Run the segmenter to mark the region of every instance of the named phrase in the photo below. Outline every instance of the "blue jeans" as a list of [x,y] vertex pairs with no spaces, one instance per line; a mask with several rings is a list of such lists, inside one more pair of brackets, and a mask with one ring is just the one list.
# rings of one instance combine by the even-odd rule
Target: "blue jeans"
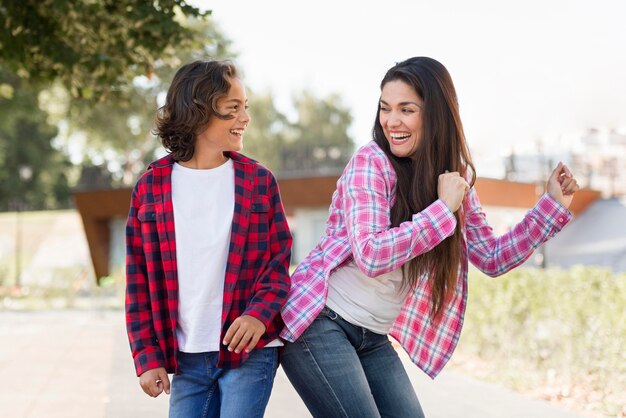
[[424,418],[422,409],[401,361],[386,335],[377,334],[361,327],[350,324],[326,306],[308,329],[293,343],[286,342],[283,352],[281,363],[285,373],[313,416],[321,418],[417,417]]
[[278,351],[276,347],[253,350],[248,360],[238,368],[226,370],[216,367],[218,356],[218,352],[198,353],[178,353],[179,373],[172,378],[169,418],[178,418],[201,417],[239,418],[243,417],[262,418],[269,399],[278,363]]

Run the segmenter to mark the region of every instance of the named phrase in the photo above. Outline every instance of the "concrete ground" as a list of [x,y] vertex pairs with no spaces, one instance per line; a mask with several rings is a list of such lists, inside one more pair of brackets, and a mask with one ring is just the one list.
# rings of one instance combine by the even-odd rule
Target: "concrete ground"
[[[142,392],[135,376],[124,328],[123,311],[76,310],[72,311],[0,312],[0,366],[4,379],[0,393],[0,416],[10,418],[66,418],[77,417],[84,418],[167,417],[168,398],[164,394],[153,400]],[[582,416],[541,401],[532,399],[494,385],[484,383],[451,371],[444,371],[434,382],[429,379],[402,354],[403,360],[428,418],[462,417],[467,418],[578,418]],[[311,417],[304,406],[280,368],[265,417],[286,418]]]

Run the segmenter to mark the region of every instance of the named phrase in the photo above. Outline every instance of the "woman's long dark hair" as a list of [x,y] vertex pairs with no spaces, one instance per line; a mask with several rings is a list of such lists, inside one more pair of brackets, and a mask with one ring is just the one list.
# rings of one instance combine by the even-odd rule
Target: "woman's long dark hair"
[[[466,178],[470,177],[472,186],[475,180],[475,170],[468,150],[460,116],[458,102],[453,82],[446,68],[436,60],[425,57],[415,57],[399,63],[387,71],[381,83],[381,91],[387,82],[400,80],[412,87],[423,101],[421,112],[423,129],[423,134],[415,154],[406,158],[396,157],[392,152],[380,122],[380,104],[379,104],[373,131],[374,141],[382,148],[389,159],[397,175],[396,198],[395,203],[391,210],[391,223],[393,227],[412,219],[413,214],[420,212],[438,199],[438,176],[447,170],[451,172],[456,171]],[[412,259],[403,266],[403,285],[414,289],[423,274],[427,274],[432,293],[431,300],[431,318],[436,319],[442,311],[452,294],[456,285],[463,239],[461,231],[462,225],[462,207],[455,214],[457,225],[454,233],[430,251]]]

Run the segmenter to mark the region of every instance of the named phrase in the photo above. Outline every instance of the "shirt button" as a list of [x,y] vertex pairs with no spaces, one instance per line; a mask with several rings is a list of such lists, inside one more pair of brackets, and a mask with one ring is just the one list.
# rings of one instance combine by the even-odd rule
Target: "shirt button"
[[561,223],[565,220],[562,218],[557,219],[560,221],[558,222],[562,222]]

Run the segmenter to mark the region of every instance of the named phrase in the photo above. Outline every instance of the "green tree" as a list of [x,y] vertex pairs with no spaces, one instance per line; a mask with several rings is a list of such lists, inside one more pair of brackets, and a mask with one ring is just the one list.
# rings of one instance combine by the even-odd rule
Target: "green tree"
[[0,97],[0,210],[14,210],[18,204],[23,208],[37,209],[67,207],[70,202],[70,190],[67,175],[71,168],[71,164],[65,156],[52,146],[52,139],[57,135],[58,129],[46,121],[47,114],[38,107],[38,90],[30,86],[14,74],[0,68],[0,81],[5,87],[7,97]]
[[[229,41],[211,19],[188,19],[183,23],[192,29],[196,35],[195,39],[179,49],[169,63],[159,62],[155,64],[151,78],[144,76],[137,76],[123,93],[113,92],[109,95],[108,100],[95,103],[84,101],[71,101],[70,96],[55,88],[50,89],[46,95],[48,98],[46,107],[51,114],[56,114],[55,118],[57,122],[64,121],[69,128],[63,135],[64,146],[67,150],[80,139],[84,140],[84,160],[89,167],[95,162],[103,163],[112,174],[114,185],[132,185],[138,176],[155,157],[155,153],[161,149],[159,141],[152,133],[155,113],[176,71],[181,64],[197,59],[210,57],[219,59],[229,57]],[[59,101],[65,102],[59,110]]]
[[270,169],[277,173],[282,170],[283,164],[281,152],[289,138],[293,136],[292,127],[285,115],[276,109],[273,96],[269,92],[258,94],[250,91],[249,96],[249,110],[251,121],[246,131],[244,138],[244,148],[243,152],[247,155],[257,160]]
[[295,100],[294,107],[297,111],[297,120],[289,121],[287,117],[275,107],[271,93],[249,95],[251,122],[245,134],[244,152],[267,166],[278,175],[307,174],[334,174],[343,170],[353,152],[354,144],[348,133],[349,126],[352,120],[349,110],[344,107],[337,95],[331,95],[325,98],[318,98],[308,91],[303,91]]
[[74,98],[101,100],[111,91],[123,91],[135,76],[145,73],[150,79],[155,65],[175,59],[177,50],[197,42],[196,32],[182,23],[184,17],[203,19],[208,13],[186,4],[185,0],[157,0],[151,1],[128,0],[0,0],[0,60],[7,68],[27,80],[49,82],[60,80]]
[[298,119],[292,125],[292,137],[282,150],[281,157],[283,163],[282,170],[286,172],[306,171],[315,174],[335,173],[342,170],[347,163],[353,152],[354,144],[348,133],[352,118],[348,109],[344,107],[338,95],[333,94],[325,98],[317,98],[311,92],[305,91],[295,99],[295,107],[298,113]]

